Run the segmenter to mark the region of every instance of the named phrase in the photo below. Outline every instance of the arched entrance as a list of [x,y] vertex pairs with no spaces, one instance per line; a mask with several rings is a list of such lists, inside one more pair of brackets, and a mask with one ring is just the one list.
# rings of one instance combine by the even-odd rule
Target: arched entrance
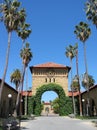
[[32,75],[32,95],[33,109],[32,107],[33,114],[38,115],[42,114],[41,113],[41,98],[43,93],[47,91],[55,91],[57,94],[59,98],[59,115],[66,115],[70,113],[72,113],[72,102],[69,97],[65,97],[68,96],[68,74],[70,70],[70,67],[64,65],[58,64],[52,62],[48,62],[46,63],[33,66],[30,67],[30,68]]
[[[49,84],[43,85],[37,89],[34,99],[35,99],[34,102],[34,114],[36,115],[40,115],[41,113],[41,109],[42,111],[41,106],[41,98],[43,93],[47,91],[54,91],[58,94],[59,98],[59,114],[60,116],[69,114],[71,112],[72,108],[72,102],[71,101],[68,96],[67,98],[66,96],[63,89],[60,85],[52,83]],[[69,104],[70,102],[71,106],[69,105],[68,107],[68,102]],[[69,106],[69,110],[68,108]],[[70,109],[71,107],[71,110]]]

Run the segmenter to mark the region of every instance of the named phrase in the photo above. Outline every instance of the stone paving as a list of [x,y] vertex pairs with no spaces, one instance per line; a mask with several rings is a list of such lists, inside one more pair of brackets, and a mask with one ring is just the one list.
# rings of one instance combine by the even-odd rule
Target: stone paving
[[97,126],[96,128],[95,125],[90,121],[92,120],[81,120],[73,118],[65,117],[61,117],[55,116],[57,117],[51,116],[42,116],[40,117],[35,117],[35,119],[33,120],[29,120],[23,121],[21,122],[21,126],[22,130],[27,130],[25,129],[30,130],[97,130]]

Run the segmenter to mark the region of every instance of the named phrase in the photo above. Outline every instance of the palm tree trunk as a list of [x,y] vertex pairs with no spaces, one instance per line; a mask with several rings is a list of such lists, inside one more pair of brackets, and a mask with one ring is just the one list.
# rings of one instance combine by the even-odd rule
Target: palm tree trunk
[[84,58],[85,66],[86,74],[88,74],[88,69],[87,65],[86,52],[86,45],[87,44],[83,43],[84,51]]
[[79,78],[78,65],[78,51],[77,49],[76,56],[76,68],[77,72],[78,84],[79,97],[79,104],[80,112],[80,116],[82,116],[82,103],[81,99],[80,86]]
[[26,90],[25,103],[25,115],[27,115],[27,98],[28,94],[27,90],[28,86],[28,72],[27,74],[28,66],[26,69]]
[[6,53],[6,59],[4,73],[2,79],[1,85],[0,88],[0,115],[1,113],[1,105],[2,107],[1,103],[2,99],[1,100],[2,96],[2,93],[5,80],[8,66],[9,56],[10,50],[11,36],[12,33],[10,31],[8,34],[8,45]]
[[75,107],[75,103],[73,90],[72,83],[72,59],[70,59],[71,67],[71,85],[72,97],[73,108],[74,116],[76,115]]
[[87,85],[86,87],[87,89],[87,96],[88,94],[87,103],[87,116],[89,116],[90,107],[89,94],[89,84],[88,71],[87,63],[86,54],[86,44],[85,43],[83,44],[84,50],[84,59],[86,72]]
[[19,113],[21,117],[22,112],[21,114],[21,109],[22,105],[21,104],[22,97],[23,87],[24,79],[26,67],[24,64],[23,74],[22,75],[20,86],[18,93],[16,105],[16,113],[19,109]]

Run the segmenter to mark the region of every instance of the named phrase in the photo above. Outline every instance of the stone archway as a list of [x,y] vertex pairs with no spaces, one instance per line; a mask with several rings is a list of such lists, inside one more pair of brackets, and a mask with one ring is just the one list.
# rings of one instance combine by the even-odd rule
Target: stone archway
[[68,99],[69,101],[69,97],[66,97],[65,93],[63,89],[60,85],[52,83],[44,85],[43,85],[37,89],[37,91],[35,97],[35,101],[34,105],[35,103],[35,108],[34,112],[36,112],[33,114],[38,115],[42,114],[41,113],[41,98],[43,93],[47,91],[54,91],[58,94],[60,102],[59,105],[59,114],[60,116],[69,114],[70,112],[69,110],[68,112],[67,104],[71,102],[67,102]]

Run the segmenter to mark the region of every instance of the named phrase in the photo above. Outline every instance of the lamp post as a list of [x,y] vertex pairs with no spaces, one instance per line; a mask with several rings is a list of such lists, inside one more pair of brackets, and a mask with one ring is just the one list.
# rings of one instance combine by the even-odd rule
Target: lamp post
[[12,94],[8,94],[9,104],[9,115],[13,114],[12,113],[12,106],[11,102]]
[[83,107],[83,114],[85,117],[85,99],[82,99]]
[[21,99],[20,103],[21,101],[21,109],[20,107],[21,111],[21,116],[23,113],[22,114],[23,110],[23,99]]

